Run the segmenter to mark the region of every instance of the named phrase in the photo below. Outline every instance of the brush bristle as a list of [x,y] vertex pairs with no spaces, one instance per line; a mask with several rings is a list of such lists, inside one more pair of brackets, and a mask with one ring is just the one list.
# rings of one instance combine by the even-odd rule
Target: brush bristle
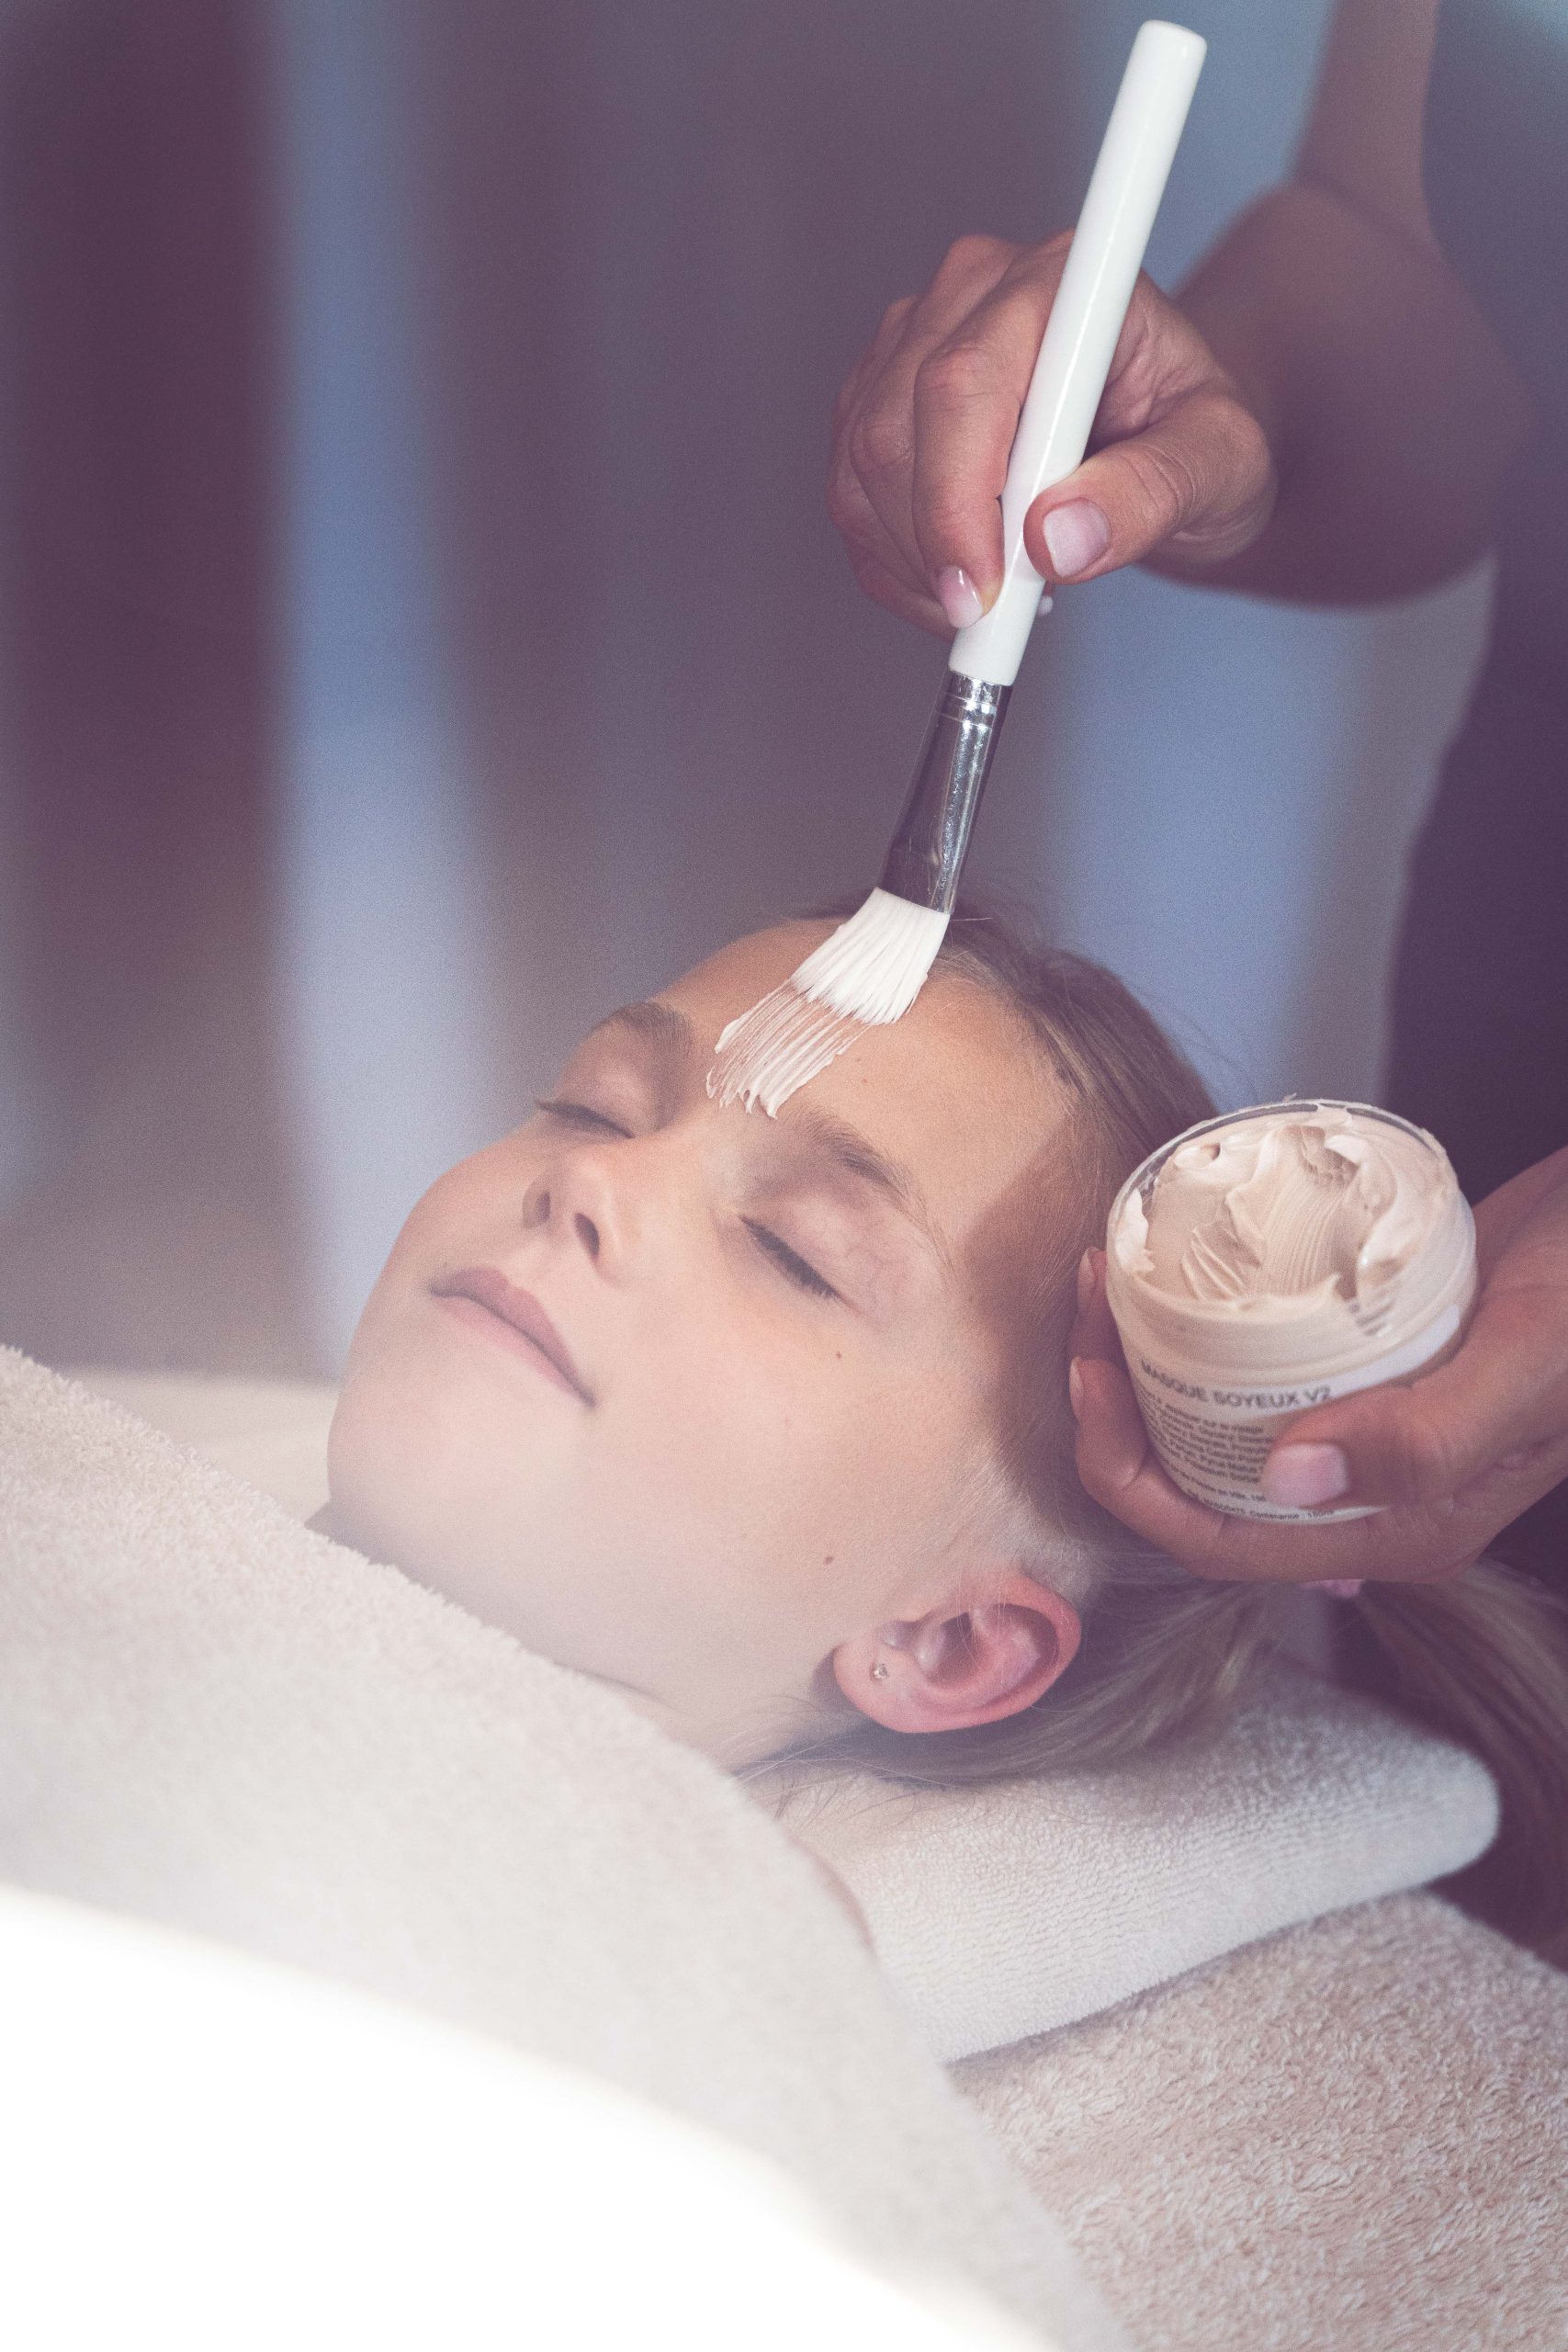
[[739,1100],[749,1111],[759,1104],[772,1117],[795,1091],[818,1075],[866,1026],[800,994],[792,978],[722,1031],[706,1084],[708,1094],[724,1108]]
[[929,974],[949,924],[947,912],[921,906],[879,888],[801,964],[787,985],[865,1025],[880,1025],[897,1020],[909,1009]]
[[707,1093],[724,1106],[741,1100],[749,1110],[759,1102],[771,1117],[794,1092],[815,1078],[867,1027],[889,1024],[910,1009],[931,967],[949,923],[946,912],[916,905],[879,888],[805,960],[783,985],[723,1030],[707,1082]]

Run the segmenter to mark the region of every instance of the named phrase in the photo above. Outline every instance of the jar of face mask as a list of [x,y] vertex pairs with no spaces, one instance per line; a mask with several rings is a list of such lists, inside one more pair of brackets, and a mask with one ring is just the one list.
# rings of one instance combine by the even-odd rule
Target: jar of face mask
[[1109,1216],[1106,1293],[1150,1439],[1169,1476],[1190,1496],[1230,1514],[1277,1521],[1343,1519],[1365,1515],[1365,1509],[1307,1511],[1269,1503],[1258,1479],[1270,1448],[1289,1419],[1346,1395],[1431,1370],[1458,1346],[1475,1292],[1474,1224],[1445,1152],[1429,1134],[1371,1105],[1305,1100],[1262,1106],[1201,1124],[1152,1155],[1124,1184]]

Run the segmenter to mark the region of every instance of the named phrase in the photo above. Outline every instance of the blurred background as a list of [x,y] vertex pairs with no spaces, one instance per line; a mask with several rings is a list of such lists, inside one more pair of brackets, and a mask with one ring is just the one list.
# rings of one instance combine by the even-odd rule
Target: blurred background
[[[1119,0],[8,0],[0,21],[0,1337],[51,1362],[331,1373],[401,1216],[436,1171],[515,1121],[582,1025],[758,920],[874,878],[942,664],[940,651],[860,599],[821,504],[831,398],[888,300],[917,288],[964,230],[1029,238],[1071,223],[1140,7]],[[978,838],[971,878],[1031,903],[1059,939],[1109,962],[1173,1028],[1230,1104],[1298,1091],[1374,1092],[1400,869],[1480,646],[1485,579],[1375,614],[1301,614],[1137,578],[1064,594],[1032,649]],[[1288,158],[1310,88],[1327,0],[1193,0],[1183,14],[1213,44],[1150,264],[1167,285]]]

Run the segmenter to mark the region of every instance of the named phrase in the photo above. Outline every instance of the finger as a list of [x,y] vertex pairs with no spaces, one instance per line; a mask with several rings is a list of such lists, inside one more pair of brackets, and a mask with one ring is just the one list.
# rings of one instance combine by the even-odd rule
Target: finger
[[[1299,1583],[1349,1580],[1439,1581],[1461,1574],[1480,1556],[1494,1535],[1533,1498],[1530,1473],[1492,1471],[1463,1495],[1434,1505],[1393,1509],[1349,1521],[1278,1522],[1221,1513],[1182,1494],[1161,1466],[1147,1438],[1130,1380],[1117,1366],[1092,1357],[1075,1359],[1071,1381],[1078,1475],[1087,1493],[1129,1529],[1201,1578]],[[1560,1469],[1568,1469],[1568,1444]]]
[[1168,546],[1189,559],[1217,560],[1248,545],[1267,522],[1275,493],[1272,463],[1261,428],[1229,389],[1213,383],[1180,395],[1149,428],[1101,448],[1037,501],[1025,520],[1024,539],[1029,558],[1050,583],[1094,579]]
[[1130,1497],[1135,1511],[1141,1499],[1132,1492],[1139,1480],[1152,1473],[1162,1477],[1129,1378],[1120,1367],[1100,1358],[1074,1355],[1069,1374],[1070,1396],[1077,1427],[1076,1450],[1079,1476],[1093,1497],[1123,1516],[1122,1505]]
[[[888,533],[878,513],[873,508],[859,480],[846,463],[835,465],[828,481],[827,503],[829,516],[841,535],[850,561],[858,577],[867,565],[898,584],[903,597],[927,604],[941,616],[922,565],[911,560]],[[952,624],[942,618],[942,633],[951,635]],[[863,578],[861,584],[871,594],[877,594]]]
[[1004,563],[1000,500],[1018,422],[1065,261],[1065,241],[1054,241],[1018,257],[987,297],[973,308],[954,331],[927,352],[915,374],[913,391],[915,430],[911,514],[914,536],[931,582],[958,580],[969,582],[976,603],[970,620],[990,606],[1001,583]]
[[916,307],[916,297],[904,297],[888,305],[872,340],[844,380],[834,401],[832,420],[835,446],[848,426],[869,383],[880,373],[903,336],[907,322]]
[[917,439],[915,389],[919,369],[929,353],[949,337],[998,282],[1017,251],[1002,240],[976,236],[959,239],[944,258],[931,285],[905,316],[873,371],[869,371],[840,435],[844,461],[905,565],[929,590],[933,579],[922,558],[911,514]]
[[1107,1301],[1105,1281],[1105,1251],[1092,1248],[1086,1250],[1078,1270],[1077,1309],[1069,1339],[1069,1355],[1075,1359],[1086,1356],[1121,1365],[1124,1360],[1118,1331]]
[[876,559],[851,548],[850,560],[858,584],[867,595],[895,616],[946,640],[953,635],[951,625],[941,606],[927,594],[911,589],[906,578],[882,565]]
[[829,517],[844,539],[852,564],[865,557],[903,582],[912,595],[929,596],[930,584],[916,557],[889,534],[855,468],[856,436],[917,305],[913,297],[890,304],[871,343],[841,387],[834,404],[832,438],[825,497]]
[[1533,1286],[1486,1291],[1463,1344],[1446,1365],[1407,1385],[1373,1389],[1319,1408],[1292,1423],[1270,1454],[1262,1483],[1271,1499],[1297,1506],[1332,1502],[1433,1504],[1463,1493],[1506,1458],[1514,1458],[1521,1478],[1544,1477],[1536,1493],[1546,1492],[1556,1442],[1568,1431],[1568,1323],[1562,1289]]
[[[1250,1577],[1267,1572],[1258,1565],[1259,1523],[1229,1518],[1185,1496],[1171,1481],[1153,1451],[1129,1376],[1120,1367],[1093,1357],[1074,1360],[1070,1384],[1076,1423],[1076,1459],[1080,1480],[1089,1496],[1129,1529],[1200,1577]],[[1310,1561],[1285,1570],[1304,1579],[1362,1574],[1362,1569],[1315,1566]]]

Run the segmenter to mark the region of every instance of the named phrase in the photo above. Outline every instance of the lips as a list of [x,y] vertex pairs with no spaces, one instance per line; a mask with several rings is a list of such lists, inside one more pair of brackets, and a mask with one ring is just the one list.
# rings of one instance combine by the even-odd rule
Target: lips
[[538,1301],[493,1267],[465,1268],[432,1284],[434,1296],[454,1302],[461,1312],[464,1305],[479,1310],[516,1336],[559,1383],[591,1406],[594,1401],[558,1331]]

